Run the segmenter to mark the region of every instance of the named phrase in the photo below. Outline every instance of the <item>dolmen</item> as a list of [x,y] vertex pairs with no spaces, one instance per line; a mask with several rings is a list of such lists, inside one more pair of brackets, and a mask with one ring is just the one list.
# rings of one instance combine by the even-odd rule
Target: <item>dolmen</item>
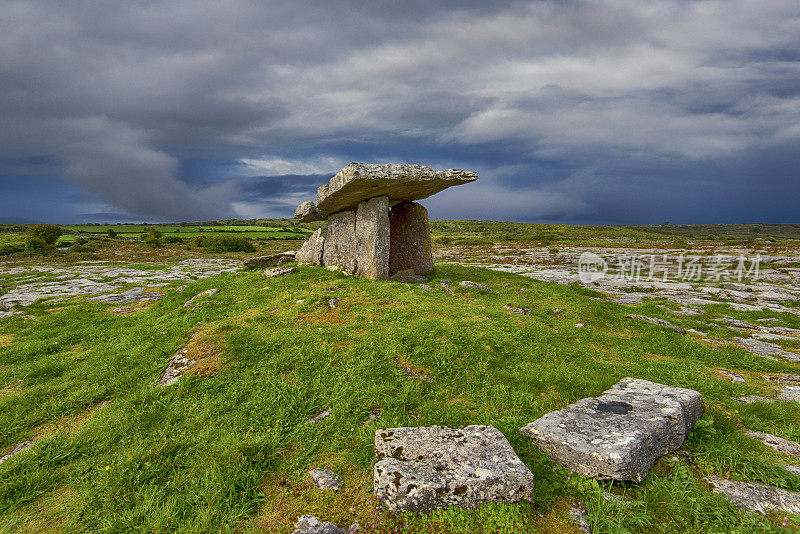
[[414,201],[426,198],[449,187],[472,182],[478,178],[477,173],[454,169],[437,171],[429,167],[413,164],[378,164],[350,163],[333,177],[330,182],[318,188],[316,202],[308,201],[297,206],[294,216],[304,223],[328,219],[327,235],[323,237],[321,229],[316,230],[297,252],[297,262],[337,268],[346,273],[377,280],[385,280],[402,271],[412,271],[416,275],[430,274],[433,270],[431,244],[427,209]]
[[658,458],[679,448],[703,412],[701,393],[693,390],[667,386],[640,379],[624,378],[598,397],[582,399],[560,410],[549,413],[522,428],[520,432],[531,439],[557,463],[587,477],[611,478],[616,480],[642,482]]

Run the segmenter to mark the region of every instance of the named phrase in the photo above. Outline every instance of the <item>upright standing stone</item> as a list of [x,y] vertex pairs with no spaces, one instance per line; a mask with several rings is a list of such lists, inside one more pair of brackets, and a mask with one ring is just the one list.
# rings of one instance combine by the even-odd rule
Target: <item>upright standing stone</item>
[[356,211],[344,211],[328,216],[328,230],[324,245],[323,260],[323,266],[339,266],[342,271],[348,274],[354,274],[356,267]]
[[388,197],[380,196],[359,203],[356,216],[356,274],[368,278],[378,280],[384,280],[389,278],[389,259],[390,239],[388,209]]
[[424,206],[414,202],[401,202],[391,208],[389,216],[390,230],[390,241],[389,268],[391,274],[410,269],[417,275],[433,273],[433,261],[427,210]]
[[321,265],[325,238],[321,234],[323,229],[317,229],[301,247],[296,256],[296,261],[314,265]]

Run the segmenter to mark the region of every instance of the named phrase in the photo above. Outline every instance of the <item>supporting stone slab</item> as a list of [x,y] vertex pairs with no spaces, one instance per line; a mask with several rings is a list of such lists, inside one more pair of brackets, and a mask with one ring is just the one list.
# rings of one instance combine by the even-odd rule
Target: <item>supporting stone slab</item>
[[624,378],[599,397],[582,399],[563,409],[545,415],[520,430],[522,434],[531,437],[539,448],[548,453],[552,460],[587,477],[605,477],[621,480],[642,481],[658,458],[679,448],[703,412],[701,393],[692,390],[667,386],[639,379]]
[[373,471],[374,493],[390,510],[428,511],[452,506],[473,509],[484,502],[514,502],[531,498],[534,483],[533,474],[520,460],[503,434],[492,426],[473,425],[462,428],[453,428],[434,426],[426,427],[389,428],[376,431],[374,440],[376,461]]
[[296,262],[316,265],[321,265],[325,238],[322,235],[322,229],[317,229],[301,247],[296,256]]
[[406,270],[413,270],[414,274],[421,275],[433,273],[433,265],[432,250],[427,209],[423,206],[414,202],[402,202],[392,207],[389,214],[390,237],[389,269],[391,275]]
[[452,186],[472,182],[478,178],[477,173],[455,169],[438,171],[426,166],[411,164],[376,164],[350,163],[332,178],[329,183],[319,187],[317,191],[316,211],[323,217],[336,212],[355,209],[360,202],[379,196],[387,196],[393,203],[399,201],[411,201],[425,198]]
[[328,217],[328,230],[324,245],[322,265],[329,266],[337,266],[344,272],[348,274],[354,274],[356,269],[356,221],[357,217],[355,211],[345,211],[332,214]]
[[359,203],[356,214],[356,274],[363,277],[378,280],[385,280],[389,278],[389,262],[390,236],[388,210],[389,199],[385,196],[380,196]]

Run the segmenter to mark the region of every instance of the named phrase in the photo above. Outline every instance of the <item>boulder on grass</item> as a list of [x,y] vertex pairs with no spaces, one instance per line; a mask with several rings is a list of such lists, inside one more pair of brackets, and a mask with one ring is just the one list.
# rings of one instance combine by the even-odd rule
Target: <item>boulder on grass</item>
[[521,429],[522,434],[531,437],[539,448],[548,453],[553,461],[588,477],[612,478],[617,480],[641,482],[659,457],[678,449],[703,412],[701,393],[692,390],[667,386],[635,378],[624,378],[599,397],[582,399],[560,410],[549,413]]
[[434,426],[426,427],[389,428],[376,431],[374,440],[376,461],[373,471],[374,493],[389,509],[395,511],[427,511],[453,506],[472,509],[485,502],[503,502],[508,503],[530,498],[534,487],[533,475],[518,457],[504,435],[493,426],[474,425],[461,428],[453,428]]

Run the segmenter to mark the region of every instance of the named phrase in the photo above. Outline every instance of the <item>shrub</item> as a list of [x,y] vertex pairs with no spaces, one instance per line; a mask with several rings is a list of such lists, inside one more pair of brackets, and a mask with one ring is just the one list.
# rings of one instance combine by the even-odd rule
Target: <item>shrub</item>
[[439,236],[434,239],[435,243],[442,246],[446,246],[452,243],[453,239],[451,237],[447,236]]
[[176,236],[167,236],[163,238],[163,243],[168,244],[177,244],[184,243],[186,239]]
[[231,236],[207,236],[195,238],[195,243],[207,251],[215,253],[232,252],[254,252],[255,248],[249,241],[243,238]]
[[161,247],[162,243],[161,239],[163,235],[160,231],[153,227],[149,227],[147,232],[141,236],[144,243],[150,246],[155,247]]
[[108,229],[107,232],[108,237],[112,239],[114,239],[117,237],[117,233],[112,229]]
[[6,244],[0,245],[0,255],[9,255],[24,252],[25,250],[25,245],[22,243],[10,243]]
[[43,238],[39,237],[32,236],[28,236],[25,241],[24,250],[27,253],[40,253],[44,254],[51,250],[52,246],[47,243]]
[[35,224],[27,227],[27,234],[32,238],[42,239],[46,245],[53,245],[63,233],[62,229],[59,226],[51,224]]

